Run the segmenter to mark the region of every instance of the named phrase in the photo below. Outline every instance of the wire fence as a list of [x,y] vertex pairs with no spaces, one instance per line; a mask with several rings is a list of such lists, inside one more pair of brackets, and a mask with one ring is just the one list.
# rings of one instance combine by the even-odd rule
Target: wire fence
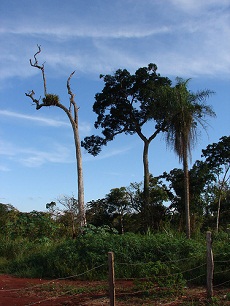
[[[168,281],[169,277],[173,278],[181,275],[184,277],[187,284],[191,283],[198,279],[205,279],[207,276],[207,268],[208,264],[206,260],[206,254],[203,255],[203,260],[200,264],[185,270],[178,265],[178,272],[174,272],[174,273],[170,271],[166,274],[162,274],[157,273],[150,276],[145,277],[129,278],[129,280],[143,282],[143,283],[150,280],[154,280],[156,284],[149,284],[153,287],[148,288],[149,292],[157,288],[162,291],[170,288],[158,285],[158,282],[161,281],[161,284]],[[108,272],[109,270],[108,263],[104,262],[106,263],[93,267],[92,269],[88,269],[81,273],[72,275],[65,277],[58,278],[38,284],[33,285],[22,288],[8,289],[1,288],[0,292],[21,292],[30,291],[40,287],[41,291],[44,285],[53,284],[65,280],[78,279],[92,271],[100,269],[103,267],[108,267]],[[223,275],[230,274],[230,269],[225,268],[230,265],[230,260],[212,260],[215,268],[212,276],[212,280],[214,283],[216,278],[221,279]],[[41,299],[41,300],[27,304],[24,306],[38,305],[36,304],[42,305],[42,303],[49,301],[53,301],[63,296],[71,295],[72,297],[80,294],[78,291],[76,294],[76,289],[73,285],[69,290],[66,290],[54,296]],[[120,262],[116,262],[112,264],[115,266],[115,270],[120,266],[126,266],[131,268],[148,266],[155,263],[153,262],[144,262],[132,263]],[[191,257],[159,262],[162,264],[179,264],[181,262],[186,262],[191,261]],[[120,292],[119,295],[134,295],[144,293],[146,292],[146,289],[142,290],[139,288],[135,288],[130,292]],[[230,279],[218,283],[212,284],[212,288],[218,288],[222,286],[226,286],[230,284]],[[104,289],[105,293],[105,297],[108,297],[108,293],[111,289],[111,283],[107,283],[107,285]],[[117,279],[114,279],[113,290],[115,288],[116,281],[121,280],[125,281],[128,278],[121,278]],[[230,256],[230,254],[223,253],[225,254],[218,254],[218,257],[226,257]],[[193,256],[193,260],[196,261],[200,260],[200,257]],[[115,301],[111,301],[111,297],[110,296],[110,305],[115,305]],[[168,302],[161,305],[169,305],[174,303],[172,302]]]

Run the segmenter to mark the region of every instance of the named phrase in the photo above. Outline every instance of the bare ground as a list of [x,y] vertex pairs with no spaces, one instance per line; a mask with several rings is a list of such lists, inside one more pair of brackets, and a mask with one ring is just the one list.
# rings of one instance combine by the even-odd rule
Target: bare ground
[[[110,305],[108,290],[108,283],[104,281],[90,281],[68,280],[57,280],[53,281],[41,279],[31,279],[19,278],[8,275],[0,275],[0,306],[27,306],[31,305],[54,306],[69,306],[73,305],[86,306],[97,306]],[[219,288],[215,290],[213,299],[208,301],[206,297],[206,290],[202,287],[195,287],[185,288],[183,294],[170,296],[161,288],[155,289],[154,294],[147,294],[137,288],[132,280],[116,280],[116,306],[139,306],[162,305],[174,306],[179,305],[230,305],[230,288]]]

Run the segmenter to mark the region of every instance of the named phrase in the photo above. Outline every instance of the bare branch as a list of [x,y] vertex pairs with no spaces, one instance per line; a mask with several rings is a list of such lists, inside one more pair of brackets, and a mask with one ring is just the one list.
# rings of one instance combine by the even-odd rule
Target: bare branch
[[32,91],[30,91],[27,93],[24,94],[29,97],[30,97],[34,104],[35,103],[36,104],[36,108],[37,110],[41,108],[42,106],[41,104],[40,106],[39,100],[38,100],[34,98],[35,93],[32,89]]
[[67,87],[68,93],[70,96],[70,101],[69,112],[71,112],[71,107],[73,104],[74,108],[75,110],[76,108],[76,104],[74,98],[75,98],[75,94],[73,94],[73,93],[70,86],[70,81],[75,72],[74,70],[70,75],[67,81]]
[[39,66],[38,65],[37,55],[41,53],[41,46],[37,45],[38,49],[38,50],[34,55],[34,63],[33,65],[31,58],[30,61],[31,66],[36,67],[40,69],[43,67]]
[[41,53],[41,46],[37,45],[38,49],[38,50],[34,55],[34,64],[30,58],[30,65],[33,67],[37,68],[41,70],[43,79],[44,93],[45,97],[47,95],[46,80],[44,68],[44,62],[41,67],[38,63],[37,56],[37,55]]

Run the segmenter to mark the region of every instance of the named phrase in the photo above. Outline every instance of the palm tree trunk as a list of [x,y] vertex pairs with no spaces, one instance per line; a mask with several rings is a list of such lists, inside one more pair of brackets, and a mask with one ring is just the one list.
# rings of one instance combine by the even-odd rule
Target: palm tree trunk
[[190,221],[190,206],[189,187],[189,178],[188,163],[188,159],[187,148],[184,149],[183,159],[183,163],[184,179],[184,184],[185,202],[185,210],[186,228],[186,233],[187,239],[190,239],[191,234]]

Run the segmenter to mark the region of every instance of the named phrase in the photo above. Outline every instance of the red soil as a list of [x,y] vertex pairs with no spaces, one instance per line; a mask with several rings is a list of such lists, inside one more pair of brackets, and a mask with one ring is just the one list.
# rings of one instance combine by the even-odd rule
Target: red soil
[[[0,306],[27,306],[31,305],[54,306],[68,306],[72,305],[87,306],[93,305],[96,306],[110,305],[107,282],[70,280],[58,280],[52,281],[40,279],[31,279],[19,278],[8,275],[0,275]],[[210,305],[206,299],[206,292],[205,288],[186,288],[183,296],[171,298],[167,297],[164,297],[159,300],[147,297],[143,297],[142,293],[134,289],[133,281],[117,280],[116,283],[116,306],[132,306],[163,305],[173,306],[178,305]],[[219,289],[213,293],[217,303],[216,305],[230,305],[230,301],[225,297],[230,295],[230,288],[226,289]]]

